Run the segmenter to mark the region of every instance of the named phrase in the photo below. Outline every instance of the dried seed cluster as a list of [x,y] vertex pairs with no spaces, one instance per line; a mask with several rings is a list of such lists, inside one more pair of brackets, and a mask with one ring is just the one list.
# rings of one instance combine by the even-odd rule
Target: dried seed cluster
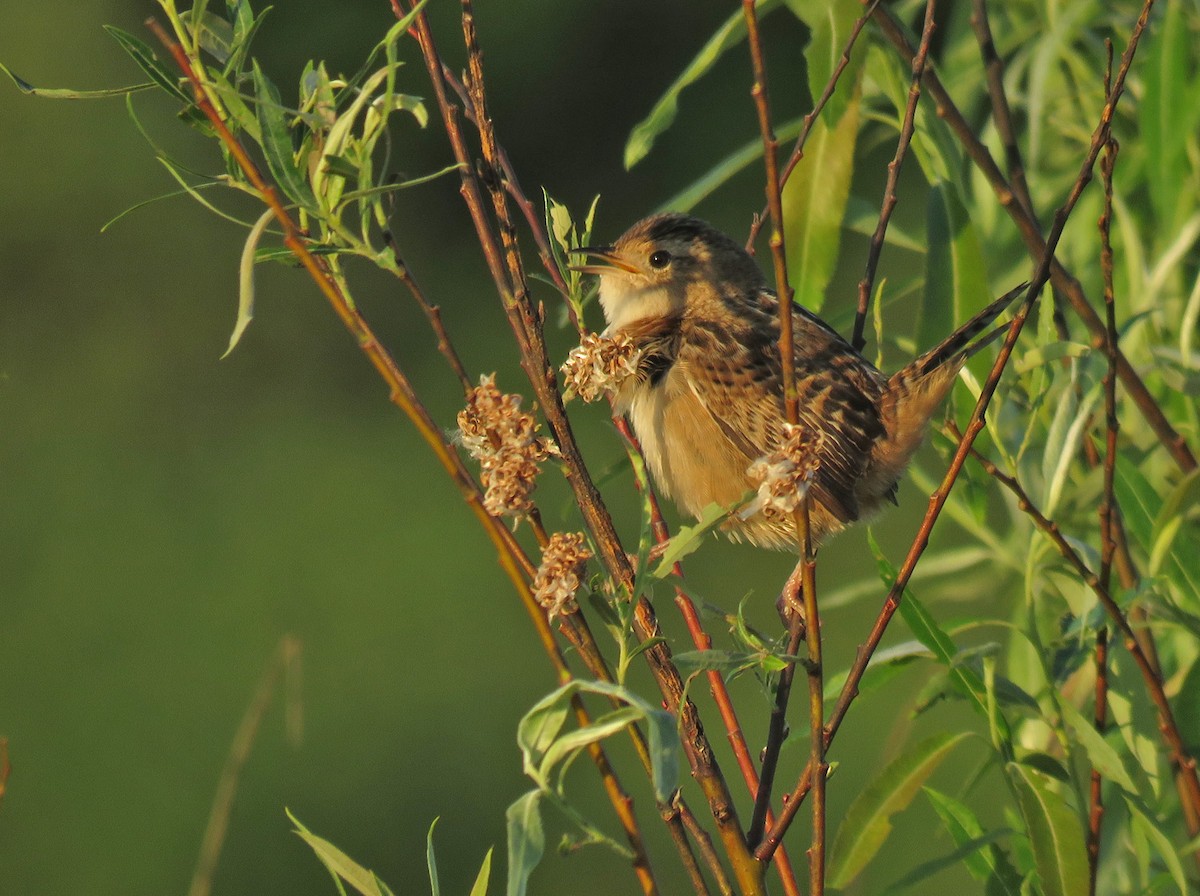
[[566,361],[561,368],[565,381],[565,397],[568,399],[576,395],[586,402],[593,402],[605,394],[615,392],[627,378],[637,373],[641,352],[626,334],[619,334],[612,338],[594,333],[584,334],[580,345],[571,350]]
[[783,424],[783,441],[775,451],[754,461],[747,470],[747,475],[758,487],[757,494],[741,512],[742,520],[761,512],[768,520],[785,520],[790,518],[807,492],[818,468],[822,434],[819,430],[810,429],[797,425]]
[[584,534],[578,533],[563,533],[555,532],[543,551],[542,559],[533,583],[534,596],[547,611],[548,616],[552,621],[558,615],[576,612],[578,608],[574,599],[579,588],[586,563],[594,554],[585,546]]
[[537,434],[539,426],[534,417],[520,409],[522,395],[502,393],[495,385],[495,374],[481,376],[479,385],[471,390],[465,407],[458,415],[458,440],[481,465],[481,479],[485,488],[484,503],[486,510],[494,515],[522,516],[533,507],[530,496],[535,488],[540,463],[550,456],[557,456],[557,448],[551,440]]

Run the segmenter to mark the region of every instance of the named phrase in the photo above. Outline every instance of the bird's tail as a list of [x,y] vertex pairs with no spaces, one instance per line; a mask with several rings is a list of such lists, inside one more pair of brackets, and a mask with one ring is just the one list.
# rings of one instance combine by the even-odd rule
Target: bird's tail
[[894,375],[891,380],[895,386],[903,383],[912,384],[921,381],[940,368],[949,368],[953,377],[967,359],[993,341],[1004,332],[1004,328],[998,328],[977,341],[971,342],[990,325],[1030,284],[1025,282],[1006,293],[988,305],[956,330],[938,345],[923,354]]
[[999,328],[981,338],[977,339],[1029,284],[1025,283],[991,303],[959,328],[941,343],[912,362],[891,377],[881,403],[881,410],[889,437],[877,443],[873,457],[876,474],[882,481],[893,481],[898,478],[923,439],[929,421],[952,387],[959,370],[970,356],[995,339],[1006,328]]

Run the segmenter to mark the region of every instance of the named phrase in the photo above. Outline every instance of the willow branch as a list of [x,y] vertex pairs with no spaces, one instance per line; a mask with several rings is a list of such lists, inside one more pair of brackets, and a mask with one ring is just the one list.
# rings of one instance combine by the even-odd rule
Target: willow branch
[[[518,593],[561,682],[570,681],[570,672],[558,648],[545,615],[531,591],[521,563],[503,524],[486,511],[479,488],[428,412],[405,375],[376,337],[363,317],[343,293],[326,267],[308,250],[306,239],[272,185],[268,183],[209,99],[204,84],[181,45],[170,36],[157,21],[150,19],[146,24],[172,56],[193,88],[198,109],[209,119],[223,144],[275,217],[284,232],[284,242],[323,293],[342,322],[389,388],[389,399],[405,413],[459,489],[496,547],[502,566]],[[587,749],[600,772],[604,786],[633,851],[635,869],[647,895],[656,893],[637,822],[631,811],[631,801],[616,777],[599,743]],[[590,725],[590,718],[578,697],[571,701],[580,725]]]
[[[871,0],[855,23],[839,58],[822,92],[815,102],[811,111],[804,116],[800,132],[780,175],[781,187],[786,184],[795,168],[804,157],[804,148],[812,128],[821,112],[833,95],[842,74],[850,61],[852,52],[861,32],[871,17],[880,0]],[[753,253],[753,247],[763,224],[769,215],[769,207],[765,206],[752,223],[746,245],[747,251]]]
[[743,0],[743,12],[746,20],[754,80],[751,92],[756,109],[763,148],[766,178],[765,191],[771,226],[769,241],[773,262],[779,307],[781,374],[785,416],[789,423],[797,424],[799,412],[795,376],[793,341],[793,292],[788,281],[785,248],[781,185],[778,162],[778,142],[772,127],[764,56],[754,0]]
[[[1016,225],[1031,254],[1039,258],[1046,257],[1048,240],[1042,237],[1039,225],[1017,199],[1012,187],[997,166],[986,146],[978,138],[934,72],[928,69],[925,74],[925,87],[936,104],[938,115],[945,121],[992,188],[1002,206]],[[1197,468],[1196,458],[1182,435],[1170,424],[1158,403],[1118,347],[1117,356],[1117,373],[1128,394],[1156,436],[1184,472]],[[1105,346],[1105,325],[1088,301],[1081,284],[1059,261],[1053,259],[1050,270],[1053,286],[1060,290],[1089,331],[1093,348],[1100,349]],[[911,60],[916,52],[905,36],[902,26],[888,7],[879,6],[875,16],[885,35],[906,59]],[[1140,38],[1153,0],[1147,0],[1134,29]]]
[[915,118],[930,45],[935,26],[934,14],[937,0],[927,0],[923,28],[918,50],[911,62],[912,76],[894,157],[888,165],[888,174],[879,218],[870,242],[864,274],[858,285],[858,301],[851,343],[854,350],[861,350],[865,344],[864,330],[874,281],[889,222],[898,200],[897,187],[900,171],[914,133]]
[[[498,243],[455,107],[448,98],[441,64],[424,11],[417,15],[413,26],[451,145],[460,166],[460,190],[469,211],[487,263],[518,342],[522,364],[560,450],[568,480],[605,565],[613,579],[632,594],[633,574],[610,516],[583,461],[564,410],[542,334],[542,316],[529,294],[516,243],[505,191],[496,177],[489,177],[492,209],[502,236]],[[752,858],[743,840],[735,808],[693,703],[685,699],[683,682],[671,661],[670,649],[660,641],[644,653],[668,707],[679,707],[684,749],[692,771],[710,805],[722,841],[740,887],[747,893],[762,893],[762,866]],[[482,58],[474,31],[474,21],[470,3],[463,3],[464,38],[468,49],[469,77],[466,86],[479,127],[484,164],[494,173],[499,169],[495,137],[487,111],[482,82]],[[658,639],[660,630],[652,607],[642,598],[634,606],[634,630],[641,640]]]
[[[1049,278],[1054,264],[1053,254],[1072,211],[1092,177],[1097,158],[1109,138],[1115,109],[1124,90],[1124,83],[1146,24],[1153,0],[1145,0],[1141,14],[1132,31],[1111,90],[1108,94],[1086,155],[1069,195],[1056,214],[1026,296],[1008,329],[992,369],[984,383],[967,426],[941,484],[930,498],[926,514],[865,643],[860,647],[826,726],[825,743],[827,750],[858,691],[859,683],[900,602],[914,570],[928,544],[929,537],[979,433],[984,428],[984,417],[1035,299]],[[812,783],[814,767],[810,761],[781,813],[779,821],[756,851],[758,858],[766,858],[775,849]],[[1190,770],[1195,780],[1195,766]]]
[[1196,811],[1200,809],[1200,780],[1197,776],[1196,761],[1189,754],[1164,689],[1162,679],[1142,649],[1126,616],[1098,575],[1090,569],[1068,541],[1057,524],[1040,512],[1016,478],[1003,472],[990,460],[977,452],[971,452],[987,473],[1013,493],[1020,508],[1051,541],[1063,557],[1096,596],[1114,626],[1124,639],[1124,645],[1136,664],[1159,716],[1159,726],[1169,751],[1171,764],[1184,779],[1186,800],[1192,810],[1185,813],[1191,837],[1197,836],[1200,832],[1192,820]]

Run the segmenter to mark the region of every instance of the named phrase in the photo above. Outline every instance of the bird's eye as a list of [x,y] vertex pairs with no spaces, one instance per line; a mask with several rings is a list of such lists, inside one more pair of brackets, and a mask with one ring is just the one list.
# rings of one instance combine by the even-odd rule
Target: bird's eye
[[658,250],[651,254],[649,260],[651,266],[656,269],[660,270],[668,266],[671,260],[671,254],[664,250]]

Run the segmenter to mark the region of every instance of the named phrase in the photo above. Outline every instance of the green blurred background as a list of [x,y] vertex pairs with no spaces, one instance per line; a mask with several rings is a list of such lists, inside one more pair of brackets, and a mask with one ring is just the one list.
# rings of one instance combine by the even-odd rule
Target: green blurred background
[[[122,209],[176,188],[118,99],[67,103],[23,96],[6,81],[0,89],[0,539],[0,734],[9,737],[13,772],[0,809],[0,893],[185,893],[229,740],[281,636],[294,633],[303,643],[303,742],[289,745],[278,695],[267,713],[239,787],[214,893],[332,893],[331,884],[285,818],[285,806],[405,893],[424,893],[424,834],[436,815],[444,892],[465,893],[488,846],[503,848],[503,808],[525,790],[513,733],[519,715],[554,685],[551,672],[477,525],[305,275],[282,266],[260,268],[257,318],[235,353],[220,361],[235,315],[238,256],[245,233],[184,198],[151,204],[99,232]],[[679,121],[644,163],[625,173],[620,156],[628,132],[732,8],[730,3],[479,3],[494,119],[529,194],[543,187],[578,211],[601,192],[598,238],[611,238],[756,134],[745,52],[735,52],[685,98]],[[414,272],[437,303],[473,374],[499,369],[502,387],[523,390],[514,350],[453,181],[447,179],[401,194],[395,233]],[[143,37],[153,3],[47,0],[6,9],[0,59],[35,86],[93,88],[135,83],[141,75],[101,26],[108,22]],[[331,71],[354,70],[393,20],[387,0],[285,0],[266,20],[255,51],[289,100],[305,59],[326,59]],[[420,315],[396,284],[364,268],[351,269],[359,303],[447,428],[461,400]],[[766,626],[789,558],[714,541],[688,567],[697,593],[727,607],[749,593],[752,616]],[[838,741],[845,767],[831,796],[834,819],[907,724],[895,719],[918,681],[909,674],[889,687],[892,697],[855,711]],[[538,894],[632,892],[626,864],[595,847],[565,859],[551,853],[533,877]],[[781,120],[805,108],[801,25],[778,14],[768,34],[775,107]],[[220,170],[214,148],[177,122],[163,97],[138,94],[133,103],[159,145],[200,171]],[[732,232],[743,233],[763,194],[757,165],[698,210]],[[681,891],[676,863],[622,742],[612,748],[635,792],[669,893]],[[574,408],[584,446],[597,471],[617,463],[623,452],[600,406]],[[443,137],[405,125],[396,163],[409,176],[438,169],[450,159]],[[825,581],[865,574],[862,532],[842,538],[823,554]],[[831,613],[825,622],[838,667],[846,666],[869,611]],[[566,489],[549,475],[540,493],[549,526],[579,528]],[[582,762],[570,779],[581,804],[612,829],[593,771]],[[765,733],[765,703],[752,680],[736,683],[752,745]],[[442,50],[458,63],[457,3],[430,4]],[[637,510],[625,475],[607,486],[624,535],[636,540]],[[429,90],[413,46],[398,89],[427,96]],[[861,893],[899,876],[926,853],[871,871]],[[916,808],[898,837],[924,842],[927,818]],[[850,240],[843,253],[846,270],[862,271],[862,241]],[[665,593],[662,614],[673,639],[685,644]],[[573,340],[555,331],[553,349],[561,359]],[[953,726],[961,715],[947,707],[932,724]],[[907,511],[920,510],[920,494],[905,484]],[[802,750],[793,750],[782,777],[795,774]],[[803,862],[804,831],[797,829],[792,854]]]

